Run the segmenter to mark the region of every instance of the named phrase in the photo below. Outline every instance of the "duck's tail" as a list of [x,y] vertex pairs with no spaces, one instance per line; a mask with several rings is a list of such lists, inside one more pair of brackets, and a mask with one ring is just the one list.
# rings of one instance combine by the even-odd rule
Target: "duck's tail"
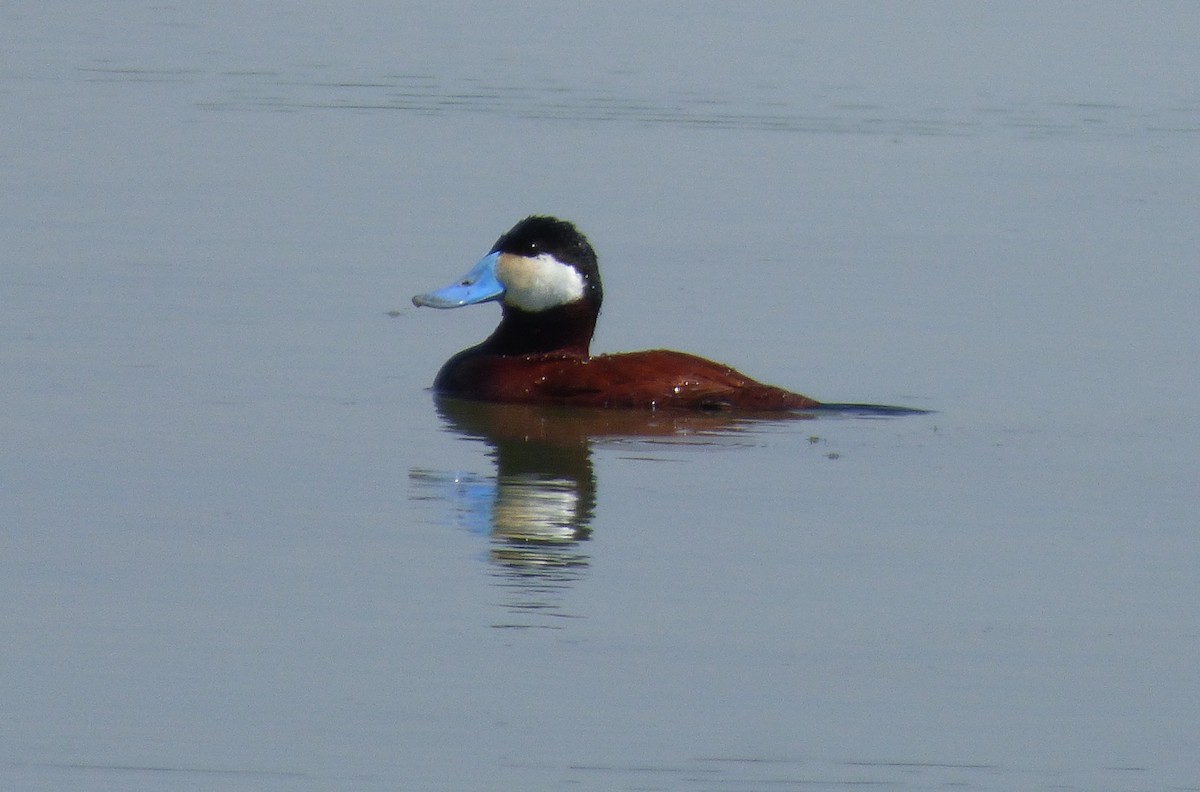
[[936,411],[899,406],[871,404],[822,402],[814,406],[805,408],[805,412],[833,413],[869,417],[893,417],[907,415],[929,414]]

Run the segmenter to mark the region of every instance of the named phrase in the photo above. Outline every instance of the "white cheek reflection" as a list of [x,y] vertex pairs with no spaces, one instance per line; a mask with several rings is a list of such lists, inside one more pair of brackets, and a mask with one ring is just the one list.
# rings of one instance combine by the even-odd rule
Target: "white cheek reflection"
[[581,496],[579,482],[570,478],[531,474],[503,476],[498,479],[470,473],[441,473],[420,469],[410,472],[410,480],[422,490],[419,499],[445,501],[452,509],[456,523],[474,532],[513,542],[554,544],[571,543],[587,538],[590,531],[587,525],[591,515]]
[[451,522],[489,539],[486,557],[493,571],[493,583],[501,593],[498,603],[506,614],[491,626],[505,628],[560,628],[563,619],[576,617],[564,609],[565,597],[585,575],[591,562],[583,544],[589,537],[592,514],[592,490],[573,478],[530,472],[491,477],[468,473],[445,473],[416,469],[410,471],[413,498],[450,507]]
[[572,542],[577,539],[581,520],[578,483],[567,479],[548,478],[540,476],[504,477],[498,483],[492,518],[493,536],[519,542],[555,543]]

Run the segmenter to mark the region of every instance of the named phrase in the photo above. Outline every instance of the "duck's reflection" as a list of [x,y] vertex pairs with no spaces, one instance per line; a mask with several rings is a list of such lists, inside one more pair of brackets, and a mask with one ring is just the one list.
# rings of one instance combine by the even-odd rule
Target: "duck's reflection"
[[[564,594],[586,573],[591,559],[585,549],[597,507],[597,487],[592,462],[592,444],[594,440],[688,443],[728,440],[746,421],[723,413],[598,410],[497,404],[435,397],[436,408],[447,429],[463,438],[484,441],[495,464],[495,477],[414,469],[409,475],[424,497],[449,500],[459,523],[490,538],[488,556],[496,572],[498,585],[506,592],[503,606],[511,616],[570,617],[563,605]],[[527,623],[518,618],[499,627],[554,627],[554,622]]]

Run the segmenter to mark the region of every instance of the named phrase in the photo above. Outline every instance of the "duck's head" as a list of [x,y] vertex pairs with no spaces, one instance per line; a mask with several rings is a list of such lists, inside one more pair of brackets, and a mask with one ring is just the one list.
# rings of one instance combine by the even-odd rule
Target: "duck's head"
[[522,220],[499,238],[489,252],[466,274],[449,286],[412,297],[414,305],[438,308],[453,308],[496,300],[500,300],[505,308],[536,314],[583,301],[598,312],[603,296],[595,252],[584,235],[570,222],[547,216],[531,216]]

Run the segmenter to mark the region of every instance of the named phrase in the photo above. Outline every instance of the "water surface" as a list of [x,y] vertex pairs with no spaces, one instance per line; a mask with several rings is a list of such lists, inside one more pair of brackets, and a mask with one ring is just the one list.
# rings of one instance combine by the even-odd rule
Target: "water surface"
[[[548,3],[421,8],[86,3],[8,5],[0,14],[0,233],[5,249],[0,276],[0,616],[4,632],[0,774],[6,789],[833,789],[866,784],[909,789],[1200,789],[1197,479],[1196,268],[1200,123],[1194,5],[1055,7],[940,4],[671,4],[570,9]],[[521,414],[437,403],[426,389],[442,360],[491,331],[496,307],[418,312],[407,299],[463,272],[519,217],[552,211],[580,223],[601,255],[607,298],[595,349],[681,348],[736,365],[753,376],[828,400],[914,405],[931,415],[740,421],[715,416]]]

